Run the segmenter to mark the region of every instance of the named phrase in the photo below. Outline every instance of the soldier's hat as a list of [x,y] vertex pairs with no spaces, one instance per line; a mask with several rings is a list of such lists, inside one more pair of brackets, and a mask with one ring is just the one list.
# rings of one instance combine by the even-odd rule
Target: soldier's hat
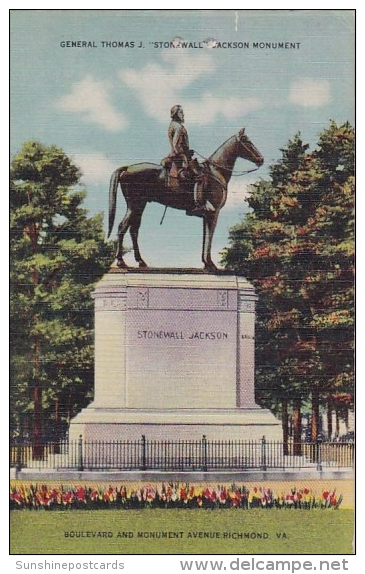
[[171,109],[170,116],[171,114],[171,118],[175,118],[179,110],[183,108],[182,107],[181,105],[174,105]]

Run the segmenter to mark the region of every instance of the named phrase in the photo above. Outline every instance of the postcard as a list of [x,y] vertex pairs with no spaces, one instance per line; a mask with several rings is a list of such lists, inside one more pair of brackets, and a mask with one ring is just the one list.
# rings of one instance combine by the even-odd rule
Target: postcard
[[[132,10],[94,9],[16,9],[10,11],[11,214],[10,549],[18,569],[57,569],[69,557],[75,569],[92,568],[92,554],[102,569],[127,570],[128,556],[175,556],[175,569],[275,570],[277,556],[286,555],[290,569],[348,569],[347,555],[355,554],[354,300],[355,9]],[[207,555],[204,564],[193,557]]]

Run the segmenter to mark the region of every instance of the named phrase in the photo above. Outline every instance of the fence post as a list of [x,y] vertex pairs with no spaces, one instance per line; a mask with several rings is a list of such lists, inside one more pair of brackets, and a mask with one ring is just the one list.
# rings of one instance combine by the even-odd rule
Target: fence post
[[142,435],[141,444],[141,465],[140,470],[144,470],[143,471],[147,470],[146,459],[146,439],[145,435]]
[[207,463],[207,440],[206,435],[203,435],[202,440],[202,470],[205,472],[207,472],[208,468]]
[[321,436],[318,436],[316,442],[316,451],[317,467],[317,471],[322,471],[322,447],[321,449],[322,440]]
[[80,435],[78,441],[78,471],[82,471],[84,470],[83,459],[83,442],[82,435]]
[[266,453],[266,439],[264,435],[261,440],[261,468],[264,472],[265,471],[267,470]]

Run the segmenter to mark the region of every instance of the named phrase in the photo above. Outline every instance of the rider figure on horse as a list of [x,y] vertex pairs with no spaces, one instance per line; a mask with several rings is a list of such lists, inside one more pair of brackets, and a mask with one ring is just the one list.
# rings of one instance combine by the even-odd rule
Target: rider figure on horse
[[184,113],[181,105],[176,105],[171,108],[171,121],[168,130],[168,136],[171,147],[171,151],[167,158],[162,159],[162,165],[168,169],[170,165],[169,177],[175,177],[180,180],[193,180],[196,182],[194,188],[194,196],[195,206],[190,213],[195,214],[204,213],[206,208],[203,196],[204,178],[204,172],[197,160],[192,158],[194,152],[190,150],[188,134],[184,125]]

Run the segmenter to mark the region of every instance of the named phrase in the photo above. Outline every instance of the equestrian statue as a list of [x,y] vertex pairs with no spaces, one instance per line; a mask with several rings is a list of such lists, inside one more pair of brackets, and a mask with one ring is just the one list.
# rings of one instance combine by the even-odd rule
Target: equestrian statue
[[144,210],[148,202],[156,202],[165,206],[165,210],[169,207],[185,211],[187,215],[201,217],[203,221],[202,261],[206,270],[217,271],[211,257],[212,240],[220,211],[226,202],[228,184],[234,172],[235,163],[238,157],[248,160],[256,165],[255,169],[244,171],[241,175],[254,171],[264,163],[263,157],[247,136],[244,128],[224,142],[212,155],[201,163],[193,157],[194,151],[190,150],[188,135],[184,123],[184,114],[181,106],[177,105],[171,109],[171,120],[168,131],[168,135],[171,148],[170,154],[162,160],[161,164],[143,163],[120,167],[111,175],[109,194],[109,223],[108,238],[111,234],[115,219],[118,184],[120,186],[127,205],[126,213],[118,228],[116,259],[118,268],[127,268],[123,255],[123,242],[125,234],[129,230],[131,236],[135,260],[141,268],[148,267],[140,253],[138,241],[138,234]]

